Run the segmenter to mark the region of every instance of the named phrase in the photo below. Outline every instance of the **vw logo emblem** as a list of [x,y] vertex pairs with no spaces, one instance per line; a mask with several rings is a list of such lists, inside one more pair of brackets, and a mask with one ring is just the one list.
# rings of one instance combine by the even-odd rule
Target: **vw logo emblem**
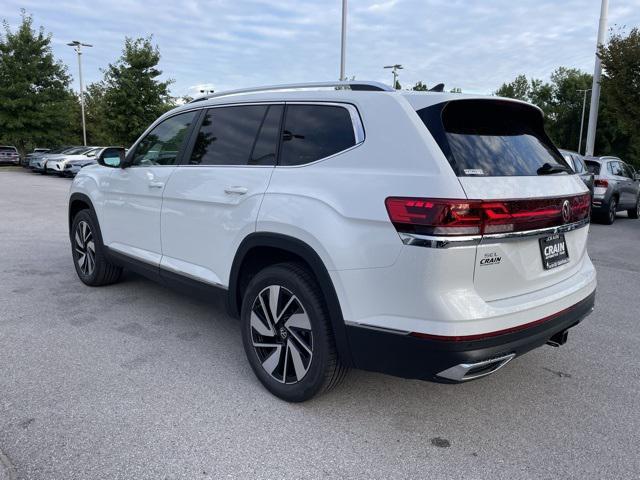
[[562,209],[562,217],[564,222],[566,223],[570,220],[571,216],[571,208],[570,203],[567,199],[563,202]]

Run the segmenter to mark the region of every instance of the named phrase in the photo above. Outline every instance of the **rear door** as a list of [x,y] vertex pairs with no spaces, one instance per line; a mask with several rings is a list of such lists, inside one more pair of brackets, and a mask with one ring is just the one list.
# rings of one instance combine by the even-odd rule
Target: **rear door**
[[243,238],[254,231],[258,212],[275,164],[280,136],[280,127],[284,106],[280,104],[256,104],[250,105],[222,106],[208,109],[204,114],[187,156],[171,177],[164,192],[162,212],[162,255],[161,266],[165,269],[211,284],[226,285],[234,254]]
[[556,284],[574,275],[580,268],[586,253],[587,228],[590,198],[586,187],[580,178],[567,168],[566,162],[544,132],[542,114],[532,106],[507,100],[458,100],[429,107],[417,112],[429,128],[455,172],[469,200],[480,200],[485,223],[481,242],[477,249],[474,278],[475,288],[485,300],[490,301],[525,294]]

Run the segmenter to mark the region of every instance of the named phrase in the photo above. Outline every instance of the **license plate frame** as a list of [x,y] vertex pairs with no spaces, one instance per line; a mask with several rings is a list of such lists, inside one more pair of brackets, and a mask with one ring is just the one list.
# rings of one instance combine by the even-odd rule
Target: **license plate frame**
[[539,239],[539,244],[543,267],[546,270],[550,270],[569,263],[570,259],[565,237],[563,233],[557,233],[555,234],[546,236]]

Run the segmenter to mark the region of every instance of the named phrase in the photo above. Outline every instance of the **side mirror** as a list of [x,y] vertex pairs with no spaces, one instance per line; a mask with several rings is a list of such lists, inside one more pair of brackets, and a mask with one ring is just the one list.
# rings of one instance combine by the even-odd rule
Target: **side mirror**
[[113,168],[125,168],[125,149],[122,147],[108,147],[103,150],[100,154],[97,161],[100,165]]

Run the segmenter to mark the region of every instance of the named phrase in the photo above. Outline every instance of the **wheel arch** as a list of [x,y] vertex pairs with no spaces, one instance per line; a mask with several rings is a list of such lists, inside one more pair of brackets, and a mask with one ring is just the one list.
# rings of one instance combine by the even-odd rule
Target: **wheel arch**
[[76,192],[71,195],[69,199],[68,214],[68,220],[69,230],[70,232],[73,219],[78,212],[85,209],[89,209],[95,217],[96,213],[92,202],[90,198],[85,194]]
[[241,243],[234,258],[230,272],[227,305],[230,314],[235,317],[239,317],[242,300],[243,289],[248,283],[252,275],[266,266],[287,261],[298,261],[306,266],[314,276],[321,290],[326,301],[337,350],[343,363],[347,366],[353,365],[348,342],[346,328],[337,294],[332,280],[324,263],[316,251],[306,243],[296,238],[280,234],[264,232],[249,234]]

